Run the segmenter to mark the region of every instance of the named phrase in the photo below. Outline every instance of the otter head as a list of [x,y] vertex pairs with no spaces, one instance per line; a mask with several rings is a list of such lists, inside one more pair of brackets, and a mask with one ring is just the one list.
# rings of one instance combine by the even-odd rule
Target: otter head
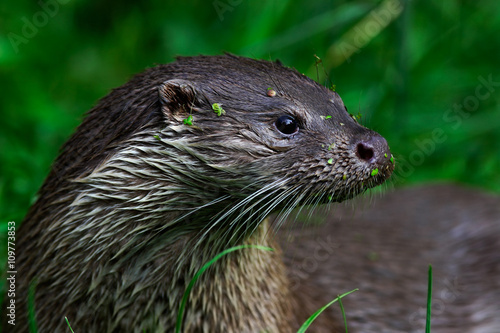
[[157,151],[164,153],[157,156],[156,163],[167,169],[171,181],[184,182],[182,197],[190,191],[191,199],[185,196],[182,202],[205,206],[218,221],[237,218],[248,220],[261,219],[279,207],[289,209],[298,205],[323,203],[348,199],[385,181],[393,171],[394,165],[386,140],[377,133],[362,126],[348,112],[338,94],[320,85],[296,71],[275,63],[231,56],[180,58],[175,64],[175,74],[157,87],[164,121],[156,136]]
[[[42,190],[52,193],[51,198],[64,197],[66,201],[57,200],[62,221],[85,217],[86,223],[100,233],[105,229],[115,230],[134,227],[151,230],[179,227],[194,230],[221,227],[228,233],[235,230],[252,231],[271,212],[281,210],[287,215],[295,206],[345,200],[381,183],[389,177],[394,167],[387,143],[380,135],[360,125],[347,111],[338,94],[329,90],[296,71],[275,63],[227,55],[223,56],[179,58],[176,62],[151,68],[109,94],[90,112],[75,134],[66,144]],[[105,224],[107,220],[128,222]],[[47,209],[33,212],[46,215]]]

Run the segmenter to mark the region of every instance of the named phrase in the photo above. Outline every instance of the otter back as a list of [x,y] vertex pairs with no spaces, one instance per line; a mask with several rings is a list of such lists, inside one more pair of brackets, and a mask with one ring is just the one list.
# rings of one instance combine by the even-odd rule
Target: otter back
[[[428,264],[433,266],[433,286],[431,331],[436,333],[455,332],[500,332],[500,197],[453,185],[431,185],[397,190],[370,203],[365,200],[356,200],[354,204],[346,207],[337,207],[329,212],[316,212],[315,219],[322,219],[324,223],[314,228],[302,229],[283,233],[283,243],[291,290],[297,299],[302,300],[302,306],[297,315],[314,311],[318,303],[326,303],[338,295],[359,287],[358,291],[342,299],[350,332],[425,332]],[[341,313],[339,307],[333,306],[319,317],[325,322],[314,323],[310,328],[315,332],[345,332],[342,323]]]

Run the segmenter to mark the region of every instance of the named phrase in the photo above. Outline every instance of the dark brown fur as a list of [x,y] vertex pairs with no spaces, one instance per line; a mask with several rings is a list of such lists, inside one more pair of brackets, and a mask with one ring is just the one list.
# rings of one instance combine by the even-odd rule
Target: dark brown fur
[[[305,301],[294,303],[278,245],[274,241],[265,218],[271,211],[281,211],[277,227],[295,206],[345,200],[383,182],[394,170],[387,144],[378,134],[359,125],[347,112],[339,96],[302,75],[279,64],[227,56],[182,58],[178,62],[149,69],[113,91],[89,112],[82,124],[64,146],[39,194],[39,199],[31,208],[18,233],[17,332],[27,331],[27,297],[29,284],[34,282],[36,319],[40,332],[61,332],[67,330],[63,317],[67,316],[75,330],[84,332],[173,331],[181,297],[189,281],[203,264],[228,247],[241,244],[254,244],[274,247],[276,252],[248,249],[234,252],[221,259],[202,276],[191,293],[182,325],[186,332],[289,332],[299,325],[292,310]],[[297,134],[285,135],[274,124],[282,115],[294,116],[299,126]],[[216,115],[212,107],[215,102],[224,108],[226,114]],[[193,126],[182,123],[190,114],[194,117]],[[267,95],[268,87],[276,91],[276,96]]]

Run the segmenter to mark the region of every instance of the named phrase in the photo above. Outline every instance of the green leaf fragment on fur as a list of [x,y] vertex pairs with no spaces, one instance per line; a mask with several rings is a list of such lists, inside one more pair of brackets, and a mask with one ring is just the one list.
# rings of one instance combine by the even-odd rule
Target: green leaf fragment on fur
[[335,147],[335,143],[333,143],[328,146],[328,150],[330,150]]
[[328,115],[323,118],[325,119],[330,119],[333,117],[330,115]]
[[394,163],[394,159],[392,155],[390,159],[390,160],[393,165]]
[[386,154],[385,152],[384,157],[387,158],[387,153]]
[[189,115],[185,120],[184,118],[183,122],[185,125],[192,126],[193,124],[193,119],[192,115]]
[[333,158],[331,158],[328,160],[328,164],[333,164]]
[[218,115],[216,116],[221,116],[221,115],[225,114],[225,110],[222,108],[221,104],[217,103],[213,103],[212,106],[213,111]]
[[379,168],[375,168],[373,171],[372,169],[371,176],[373,176],[377,175],[379,170],[377,169]]
[[345,173],[342,178],[344,180],[346,180],[347,177]]
[[158,140],[161,141],[161,137],[160,139],[159,135],[154,135],[153,137]]

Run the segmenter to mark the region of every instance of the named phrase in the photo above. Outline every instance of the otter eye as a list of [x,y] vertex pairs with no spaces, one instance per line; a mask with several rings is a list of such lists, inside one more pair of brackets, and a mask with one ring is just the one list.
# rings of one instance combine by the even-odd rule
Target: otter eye
[[275,125],[278,130],[284,134],[292,134],[298,131],[299,127],[298,128],[298,123],[295,118],[292,117],[288,115],[283,115],[285,116],[281,116],[276,120]]

